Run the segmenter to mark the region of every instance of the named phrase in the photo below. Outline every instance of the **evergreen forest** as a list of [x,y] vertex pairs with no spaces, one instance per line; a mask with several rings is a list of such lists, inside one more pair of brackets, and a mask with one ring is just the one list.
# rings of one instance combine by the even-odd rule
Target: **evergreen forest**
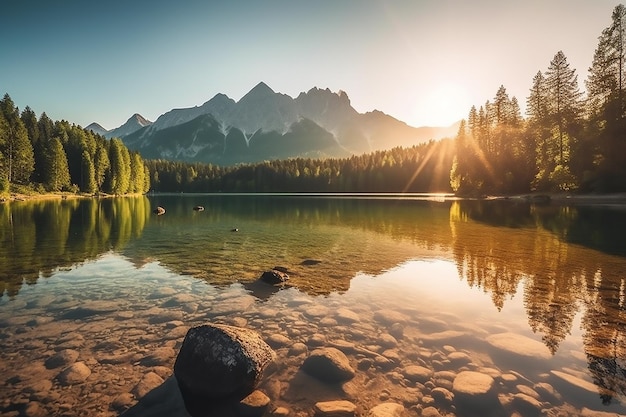
[[43,112],[39,118],[28,105],[21,113],[7,93],[0,102],[0,195],[10,192],[63,192],[95,194],[102,193],[118,195],[147,192],[150,187],[147,168],[139,153],[130,152],[120,139],[109,140],[102,136],[65,121],[53,121]]

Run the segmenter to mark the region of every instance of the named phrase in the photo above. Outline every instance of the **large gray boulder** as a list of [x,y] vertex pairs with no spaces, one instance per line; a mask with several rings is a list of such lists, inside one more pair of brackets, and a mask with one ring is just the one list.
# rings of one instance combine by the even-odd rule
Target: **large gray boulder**
[[174,365],[174,372],[188,412],[193,416],[202,416],[215,402],[228,401],[238,401],[252,393],[260,381],[265,368],[275,360],[275,353],[263,340],[258,333],[248,329],[224,325],[203,325],[190,329],[186,335]]

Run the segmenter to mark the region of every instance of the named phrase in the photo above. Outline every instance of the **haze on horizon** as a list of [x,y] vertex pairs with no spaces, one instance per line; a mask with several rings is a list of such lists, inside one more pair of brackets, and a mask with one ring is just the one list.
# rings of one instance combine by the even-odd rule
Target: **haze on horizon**
[[121,125],[135,112],[151,120],[174,108],[199,106],[219,92],[238,100],[262,80],[275,91],[293,96],[314,87],[345,91],[357,112],[380,110],[413,126],[444,126],[466,117],[470,107],[492,99],[501,84],[524,106],[534,74],[545,70],[556,53],[561,49],[576,72],[582,90],[600,33],[610,24],[612,11],[618,2],[603,0],[462,1],[458,0],[392,1],[354,0],[315,2],[270,0],[266,1],[208,2],[198,0],[170,2],[164,0],[91,2],[68,0],[61,2],[38,0],[4,6],[0,21],[0,93],[8,93],[20,110],[28,105],[39,115],[44,111],[54,120],[64,119],[84,126],[96,121],[109,130]]

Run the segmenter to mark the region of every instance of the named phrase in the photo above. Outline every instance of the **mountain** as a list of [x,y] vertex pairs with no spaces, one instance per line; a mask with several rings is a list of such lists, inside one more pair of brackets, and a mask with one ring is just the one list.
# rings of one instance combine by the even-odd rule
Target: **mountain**
[[112,130],[108,131],[104,136],[108,138],[116,137],[121,138],[135,132],[136,131],[152,124],[152,122],[146,119],[139,114],[135,113],[121,126]]
[[295,157],[341,157],[400,146],[408,147],[431,140],[454,136],[458,129],[458,123],[448,127],[428,127],[414,128],[378,110],[362,114],[358,113],[351,105],[348,95],[342,91],[334,93],[327,89],[312,88],[307,92],[300,93],[295,99],[285,94],[274,92],[267,84],[260,82],[237,102],[223,94],[218,94],[200,106],[172,110],[159,116],[154,123],[137,121],[135,115],[122,126],[107,133],[107,137],[119,136],[130,149],[139,151],[144,158],[159,158],[222,164],[234,164],[244,162],[255,162],[271,159]]
[[103,127],[99,124],[94,122],[95,123],[92,123],[85,128],[88,130],[90,130],[97,134],[104,136],[105,135],[108,133],[108,130]]

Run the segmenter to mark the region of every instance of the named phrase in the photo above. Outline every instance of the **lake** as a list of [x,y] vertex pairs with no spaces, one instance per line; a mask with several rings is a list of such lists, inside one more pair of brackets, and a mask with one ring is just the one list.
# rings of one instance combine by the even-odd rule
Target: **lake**
[[[511,416],[515,415],[586,416],[626,414],[626,207],[602,205],[533,204],[523,200],[475,201],[428,195],[178,195],[124,198],[26,201],[0,204],[0,414],[4,416],[114,416],[124,412],[152,416],[174,405],[140,400],[153,390],[171,389],[173,363],[188,329],[206,323],[228,324],[256,330],[277,353],[276,366],[259,387],[271,400],[266,415],[313,416],[316,402],[350,400],[359,416],[382,404],[396,404],[408,416]],[[308,355],[319,347],[334,347],[344,352],[356,376],[343,384],[326,384],[299,369]],[[257,281],[263,272],[278,266],[287,270],[290,279],[280,288]],[[490,386],[483,393],[473,392],[461,383]],[[163,216],[152,214],[157,205],[167,209]],[[169,409],[169,415],[186,415],[183,409]]]

